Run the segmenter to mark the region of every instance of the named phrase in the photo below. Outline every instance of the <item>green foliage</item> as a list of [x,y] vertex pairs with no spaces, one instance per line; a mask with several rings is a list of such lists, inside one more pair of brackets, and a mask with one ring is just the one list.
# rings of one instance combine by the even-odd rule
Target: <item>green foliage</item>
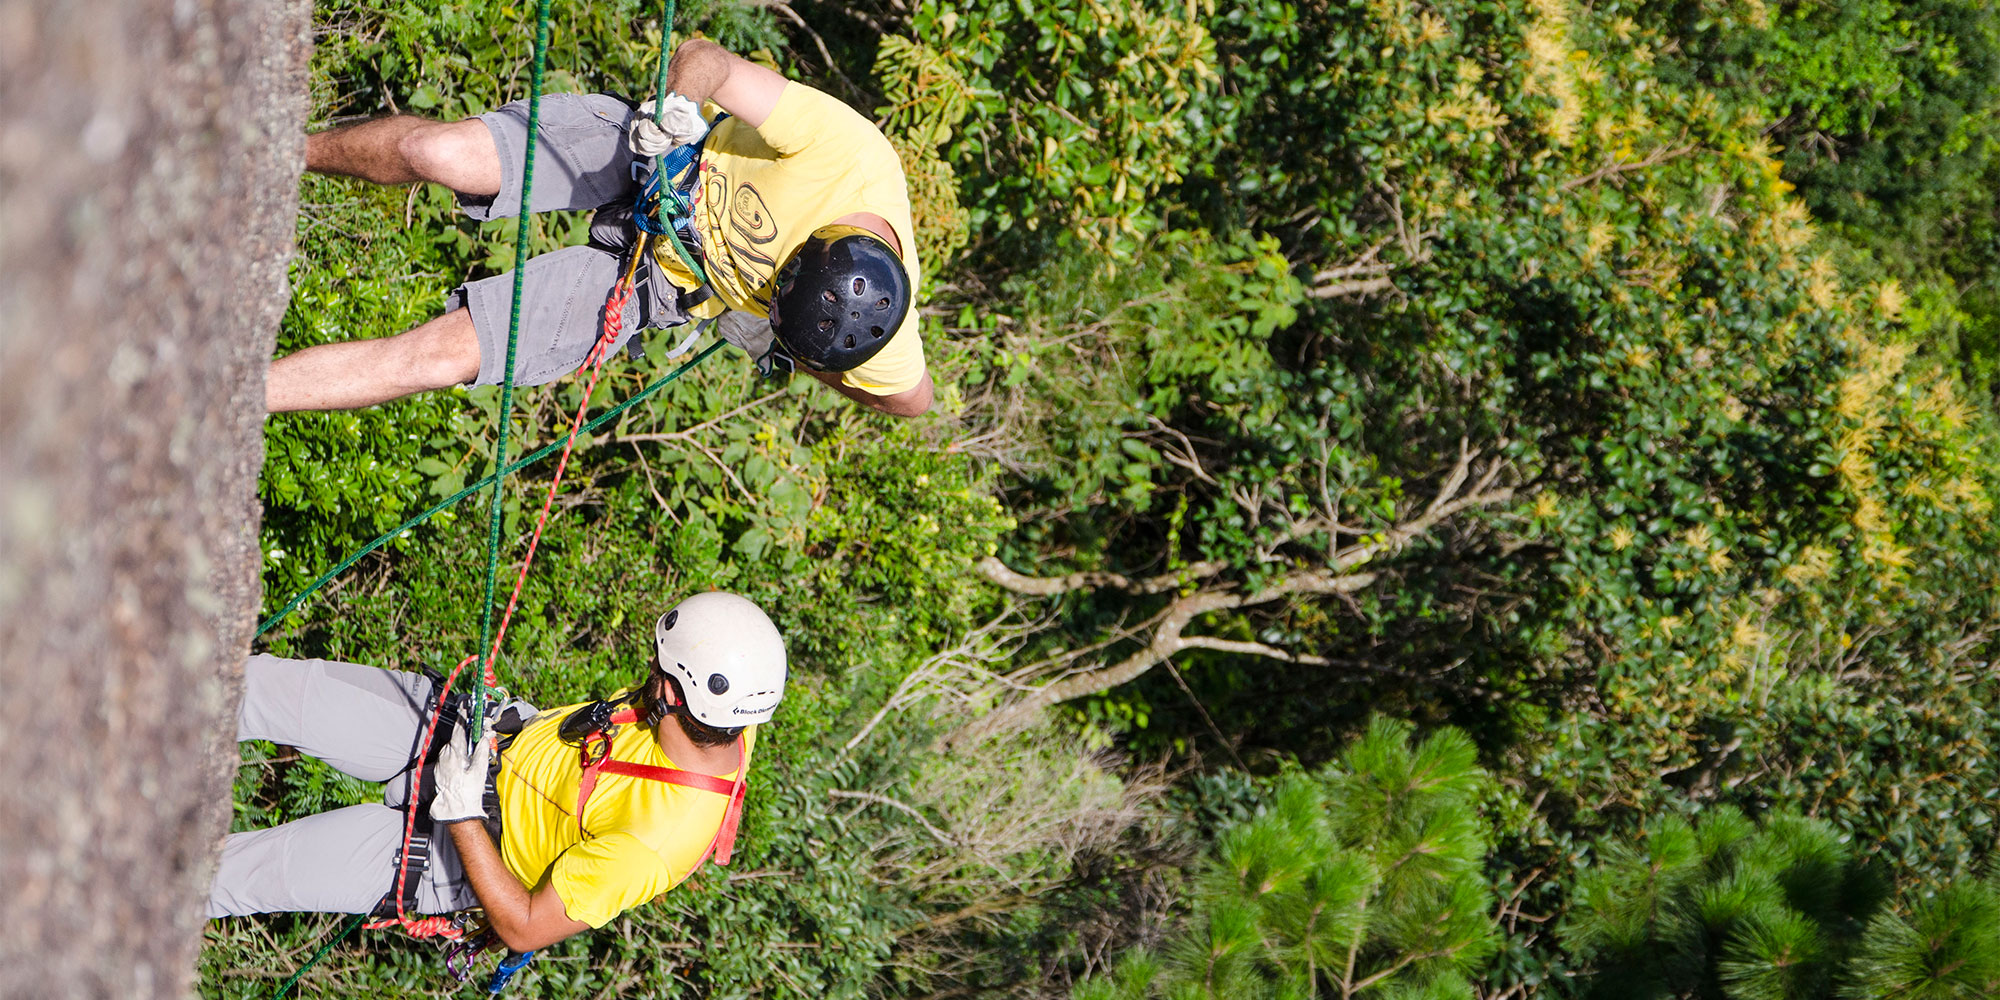
[[[1265,344],[1274,332],[1296,320],[1301,288],[1271,244],[1226,243],[1201,232],[1161,236],[1131,263],[1109,266],[1089,255],[1065,254],[1009,282],[1002,297],[1010,308],[960,318],[984,336],[965,345],[965,376],[983,416],[1003,425],[1009,438],[995,452],[1024,479],[1031,496],[1106,505],[1112,511],[1149,511],[1170,467],[1163,458],[1158,421],[1202,399],[1227,406],[1213,418],[1213,429],[1256,423],[1274,412],[1280,387]],[[1318,428],[1286,428],[1268,433],[1314,433]]]
[[997,234],[1020,228],[1074,231],[1101,246],[1157,218],[1150,202],[1154,192],[1181,179],[1207,136],[1200,106],[1215,84],[1213,44],[1201,15],[1214,13],[1208,2],[1162,7],[1137,0],[1105,0],[1083,5],[988,0],[973,5],[921,5],[908,21],[909,43],[885,43],[884,59],[898,52],[927,52],[938,67],[930,72],[953,83],[947,91],[970,103],[943,153],[965,183],[967,221],[973,232]]
[[885,130],[903,162],[926,280],[935,280],[968,241],[969,218],[959,199],[957,173],[940,154],[939,146],[951,141],[955,129],[971,109],[973,95],[962,73],[947,56],[905,36],[883,36],[874,70],[889,104],[878,110]]
[[1841,996],[1876,1000],[1988,996],[2000,983],[2000,887],[1989,880],[1957,882],[1933,896],[1891,905],[1882,885],[1831,823],[1778,813],[1757,825],[1727,807],[1707,810],[1696,825],[1673,815],[1651,821],[1636,842],[1614,841],[1599,847],[1599,862],[1579,876],[1559,936],[1591,970],[1580,982],[1583,995],[1620,998],[1661,996],[1747,1000]]
[[1314,774],[1291,774],[1277,781],[1261,814],[1222,831],[1214,857],[1197,877],[1187,926],[1157,953],[1141,949],[1123,956],[1111,973],[1080,983],[1071,996],[1084,1000],[1140,1000],[1151,997],[1303,997],[1319,995],[1394,997],[1472,997],[1470,982],[1497,945],[1493,896],[1481,870],[1491,834],[1478,805],[1487,780],[1464,733],[1446,729],[1416,742],[1409,724],[1380,717],[1334,764]]
[[[840,72],[873,69],[876,95],[839,81],[881,115],[910,175],[927,275],[952,326],[927,342],[941,415],[894,427],[802,383],[742,410],[768,388],[723,358],[585,443],[518,614],[502,676],[545,705],[630,684],[660,602],[688,590],[728,586],[772,607],[794,650],[794,690],[761,758],[739,865],[557,952],[522,984],[528,996],[682,987],[713,994],[1046,993],[1087,972],[1077,996],[1306,995],[1336,985],[1390,998],[1554,989],[1580,964],[1723,996],[1970,996],[1992,991],[1990,888],[1963,880],[1988,850],[1999,781],[1991,637],[2000,626],[1999,449],[1985,401],[2000,308],[1981,286],[1995,256],[1994,14],[1962,0],[1815,5],[1517,0],[1147,4],[802,7]],[[268,423],[266,578],[275,598],[421,504],[485,473],[494,400],[479,391]],[[279,348],[396,331],[430,316],[445,288],[510,265],[512,230],[456,220],[448,196],[308,179],[294,302]],[[449,117],[519,94],[527,52],[518,9],[485,2],[438,11],[349,3],[321,8],[316,116],[416,107]],[[403,537],[270,638],[274,651],[447,668],[474,643],[480,518],[472,510]],[[1167,671],[1076,700],[1059,724],[948,752],[936,737],[1038,683],[1137,651],[1171,604],[1197,592],[1247,599],[1299,574],[1349,574],[1363,584],[1203,612]],[[657,26],[636,2],[559,10],[556,85],[646,90]],[[1224,752],[1278,778],[1252,819],[1240,771],[1199,776],[1159,815],[1080,759],[1107,728],[1144,758]],[[227,970],[280,968],[328,924],[283,918],[220,925],[203,960],[208,995],[257,994],[270,985]],[[239,783],[239,825],[254,826],[371,792],[254,748]],[[385,996],[425,992],[426,952],[387,942],[337,954],[311,984]],[[1011,605],[973,571],[988,554],[1034,576],[1117,573],[1151,580]],[[1142,952],[1186,855],[1214,828],[1229,831],[1196,877],[1186,934]],[[740,49],[776,40],[767,9],[713,3],[682,16]],[[552,438],[582,390],[567,382],[524,394],[519,441]],[[1604,841],[1597,869],[1571,885],[1577,843],[1667,812],[1633,845]],[[594,407],[633,391],[661,363],[617,361]],[[1487,469],[1489,497],[1395,535]],[[540,469],[506,493],[509,541],[525,532]],[[1416,744],[1376,711],[1460,727]],[[538,247],[581,240],[576,218],[544,221]],[[1558,942],[1534,921],[1573,903]],[[1475,741],[1498,781],[1477,778]]]
[[[1145,648],[1144,623],[1201,586],[1247,596],[1289,573],[1336,568],[1342,546],[1366,547],[1444,488],[1461,446],[1499,464],[1514,496],[1367,563],[1375,582],[1351,598],[1301,597],[1200,618],[1188,634],[1282,654],[1265,659],[1194,649],[1176,658],[1189,691],[1158,675],[1096,696],[1086,717],[1161,733],[1148,749],[1243,740],[1252,751],[1317,758],[1384,700],[1417,716],[1467,724],[1542,801],[1555,835],[1584,834],[1676,802],[1784,803],[1819,810],[1899,884],[1938,884],[1978,861],[1992,821],[1989,641],[1996,620],[1995,429],[1948,364],[1926,353],[1929,303],[1827,242],[1752,115],[1728,92],[1661,63],[1675,42],[1644,5],[1474,2],[1418,5],[1386,1],[1317,7],[1240,5],[1207,20],[1222,80],[1203,104],[1217,146],[1153,203],[1165,226],[1199,218],[1223,250],[1165,233],[1115,265],[1075,247],[1047,256],[959,314],[970,345],[968,412],[998,440],[977,438],[1020,528],[999,550],[1009,565],[1042,575],[1103,571],[1181,581],[1162,590],[1078,589],[1060,598],[1031,658],[1102,646],[1106,663]],[[1281,254],[1295,286],[1244,280],[1231,264]],[[1271,328],[1224,304],[1235,281],[1249,300],[1282,302]],[[1812,946],[1796,926],[1764,928],[1766,949]],[[1524,843],[1521,872],[1560,861]]]
[[2000,173],[2000,17],[1989,4],[1954,0],[1872,1],[1768,6],[1760,2],[1702,5],[1698,13],[1676,3],[1643,5],[1636,17],[1659,28],[1667,41],[1663,71],[1697,78],[1765,123],[1784,154],[1785,174],[1821,218],[1858,251],[1851,265],[1860,273],[1901,279],[1919,304],[1911,324],[1927,348],[1956,363],[1979,396],[1993,399],[2000,346],[1994,339],[1996,308],[1984,289],[1993,285],[1992,211]]
[[[1203,631],[1433,680],[1402,688],[1417,705],[1475,703],[1491,740],[1526,738],[1525,774],[1569,800],[1586,829],[1612,810],[1742,786],[1795,801],[1868,794],[1871,808],[1841,816],[1920,875],[1962,867],[1988,818],[1982,784],[1985,682],[1966,667],[1996,609],[1969,581],[1994,578],[1992,427],[1945,371],[1916,353],[1898,283],[1850,284],[1781,178],[1782,164],[1725,102],[1615,54],[1636,42],[1663,47],[1618,6],[1588,10],[1550,3],[1362,4],[1286,14],[1243,8],[1213,27],[1228,89],[1288,98],[1237,107],[1231,194],[1212,210],[1313,222],[1279,232],[1314,296],[1273,336],[1199,336],[1223,309],[1182,305],[1180,275],[1152,314],[1146,286],[1101,281],[1076,260],[1015,286],[1026,313],[1050,317],[1018,333],[989,316],[993,358],[1059,404],[1033,421],[1062,434],[1049,446],[995,456],[1022,471],[1060,470],[1046,488],[1009,493],[1024,532],[1008,552],[1016,564],[1155,571],[1216,559],[1247,589],[1420,509],[1462,441],[1506,462],[1518,499],[1376,568],[1396,576],[1343,611],[1330,599],[1210,621]],[[1249,669],[1214,658],[1226,678],[1194,687],[1226,720],[1283,746],[1354,720],[1354,709],[1296,697],[1335,671]],[[1101,595],[1064,642],[1095,639],[1099,624],[1153,613],[1160,605]],[[1162,334],[1144,355],[1118,318],[1126,310]],[[1128,494],[1077,466],[1113,454]],[[1330,136],[1317,148],[1252,146],[1271,134]],[[1121,357],[1146,357],[1145,385],[1117,379]],[[1274,159],[1283,183],[1251,183]],[[1880,766],[1853,748],[1894,747]],[[1356,276],[1388,279],[1371,299]],[[1471,695],[1467,679],[1505,697]]]
[[1783,4],[1774,8],[1758,0],[1707,5],[1656,2],[1635,8],[1633,18],[1658,30],[1673,53],[1669,72],[1693,74],[1772,125],[1775,138],[1786,150],[1787,175],[1800,185],[1820,217],[1865,226],[1887,224],[1914,229],[1925,220],[1950,211],[1949,201],[1978,192],[1975,182],[1997,133],[1992,117],[2000,84],[2000,19],[1990,5],[1962,0],[1866,0],[1836,4]]
[[1905,912],[1883,912],[1872,920],[1849,965],[1849,979],[1843,991],[1845,997],[1890,1000],[1959,1000],[1992,995],[2000,986],[2000,887],[1989,877],[1977,883],[1950,885],[1933,897],[1914,901]]

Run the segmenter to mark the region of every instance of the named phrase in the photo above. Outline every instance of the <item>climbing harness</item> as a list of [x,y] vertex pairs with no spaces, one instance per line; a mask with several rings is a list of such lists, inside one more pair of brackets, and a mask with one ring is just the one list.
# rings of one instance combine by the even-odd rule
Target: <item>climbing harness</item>
[[[434,823],[425,823],[420,831],[414,817],[427,814],[436,787],[429,769],[436,763],[438,746],[434,744],[409,764],[411,788],[406,808],[406,837],[392,865],[398,879],[369,915],[383,923],[367,925],[372,928],[395,925],[397,916],[416,908],[418,891],[432,859],[431,843],[440,836]],[[474,698],[466,692],[449,692],[441,697],[434,728],[451,733],[462,720],[467,720]],[[490,722],[497,736],[496,750],[504,751],[528,721],[514,704],[496,712],[489,707],[489,713],[498,716]],[[496,781],[499,762],[497,754],[488,766],[482,802],[488,833],[498,842],[500,834]],[[426,670],[435,690],[445,688],[445,677]],[[501,698],[494,705],[506,701],[503,689]],[[450,932],[440,932],[439,936],[451,937]]]
[[[693,142],[672,149],[658,157],[656,162],[645,168],[640,191],[635,200],[634,222],[641,231],[655,235],[666,235],[671,227],[679,230],[683,236],[691,237],[691,230],[687,226],[692,217],[693,199],[699,173],[697,164],[708,138],[707,133]],[[711,123],[711,135],[714,127],[730,116],[724,113]],[[659,210],[666,207],[668,223],[661,223]],[[635,163],[634,170],[639,171],[642,165]]]

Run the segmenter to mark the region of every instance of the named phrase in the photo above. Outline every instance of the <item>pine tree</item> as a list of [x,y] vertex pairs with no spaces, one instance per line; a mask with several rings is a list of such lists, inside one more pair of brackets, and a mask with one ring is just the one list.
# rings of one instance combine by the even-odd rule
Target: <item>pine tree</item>
[[1563,944],[1593,968],[1581,981],[1583,995],[1608,998],[1682,997],[1721,1000],[1801,1000],[1834,996],[1865,1000],[1966,1000],[2000,995],[2000,880],[1991,877],[1956,884],[1929,898],[1892,906],[1886,889],[1831,824],[1791,814],[1774,814],[1760,826],[1730,807],[1711,809],[1697,826],[1678,816],[1661,817],[1646,826],[1637,842],[1600,844],[1599,864],[1578,878],[1571,910],[1558,930]]
[[1491,892],[1481,872],[1490,837],[1477,801],[1487,782],[1469,738],[1449,728],[1412,744],[1412,725],[1378,717],[1362,737],[1321,773],[1292,775],[1278,781],[1262,814],[1221,834],[1216,853],[1196,880],[1191,915],[1182,933],[1156,954],[1138,950],[1126,955],[1111,974],[1085,981],[1073,993],[1078,1000],[1367,997],[1400,1000],[1450,1000],[1474,995],[1468,978],[1498,946]]

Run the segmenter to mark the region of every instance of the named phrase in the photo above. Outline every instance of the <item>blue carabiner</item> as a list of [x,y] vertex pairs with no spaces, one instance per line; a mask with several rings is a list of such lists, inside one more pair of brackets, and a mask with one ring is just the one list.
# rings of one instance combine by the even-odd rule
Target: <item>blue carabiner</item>
[[[634,222],[640,230],[656,235],[665,235],[674,221],[690,214],[691,206],[672,180],[691,170],[702,153],[708,138],[719,125],[730,116],[724,112],[711,122],[709,131],[694,142],[675,147],[657,158],[653,168],[647,176],[635,201]],[[666,220],[659,219],[659,211],[663,204],[669,209]],[[690,177],[688,187],[691,192],[694,178]]]
[[532,951],[520,953],[513,953],[500,961],[487,986],[487,992],[492,995],[501,993],[513,976],[532,961],[536,953]]

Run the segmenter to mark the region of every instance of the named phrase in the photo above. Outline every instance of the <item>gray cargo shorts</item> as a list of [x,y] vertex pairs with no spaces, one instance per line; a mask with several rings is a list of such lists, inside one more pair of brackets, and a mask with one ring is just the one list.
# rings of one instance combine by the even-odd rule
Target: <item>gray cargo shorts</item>
[[[547,383],[578,369],[601,333],[609,292],[623,272],[634,236],[629,212],[641,184],[633,175],[638,159],[625,145],[625,127],[635,112],[632,104],[611,95],[545,94],[538,123],[531,212],[595,209],[590,242],[530,258],[524,272],[519,333],[515,353],[515,385],[530,386]],[[464,283],[447,295],[446,309],[468,309],[481,347],[481,367],[473,386],[501,383],[513,300],[513,272]],[[478,116],[494,139],[502,168],[502,189],[492,197],[459,196],[460,207],[471,217],[482,222],[518,214],[530,111],[526,102],[515,102]],[[645,328],[680,325],[689,318],[678,291],[647,260],[639,264],[635,294],[625,310],[614,350]]]
[[[243,697],[238,711],[238,740],[263,739],[290,746],[360,780],[385,783],[382,801],[337,808],[268,828],[230,834],[224,844],[205,909],[209,918],[267,912],[369,912],[395,884],[411,791],[412,761],[433,706],[432,684],[424,676],[329,660],[294,660],[259,654],[245,660]],[[449,913],[479,903],[449,835],[431,839],[432,860],[416,891],[418,913]],[[510,703],[526,717],[534,713],[532,705]],[[418,817],[418,831],[430,828],[427,815]]]

